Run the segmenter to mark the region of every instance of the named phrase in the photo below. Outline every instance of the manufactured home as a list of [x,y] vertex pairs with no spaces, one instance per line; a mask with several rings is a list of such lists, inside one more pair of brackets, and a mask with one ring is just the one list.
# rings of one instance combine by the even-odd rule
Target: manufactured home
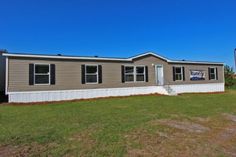
[[76,56],[54,55],[42,55],[18,53],[9,53],[6,52],[2,53],[2,61],[1,68],[5,68],[1,72],[1,76],[5,75],[1,80],[1,85],[5,84],[3,89],[8,97],[8,102],[34,102],[53,101],[81,99],[116,96],[122,96],[157,93],[165,95],[176,95],[180,93],[209,92],[224,92],[224,64],[219,62],[181,61],[173,60],[163,57],[152,52],[148,52],[143,54],[128,58],[123,58],[89,57]]

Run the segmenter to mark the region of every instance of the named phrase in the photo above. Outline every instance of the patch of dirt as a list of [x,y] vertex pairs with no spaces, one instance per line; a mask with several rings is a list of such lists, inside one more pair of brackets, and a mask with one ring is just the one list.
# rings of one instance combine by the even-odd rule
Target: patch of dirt
[[201,137],[200,134],[196,134],[196,135],[191,133],[187,134],[183,132],[176,132],[172,129],[168,129],[163,132],[164,131],[158,131],[155,133],[149,133],[148,131],[144,130],[136,130],[134,131],[130,134],[125,136],[125,138],[127,142],[127,152],[126,156],[131,157],[138,157],[142,156],[153,157],[159,156],[160,157],[177,157],[175,156],[187,157],[192,156],[190,157],[209,156],[216,156],[219,152],[216,150],[212,151],[212,146],[207,144]]
[[143,156],[154,157],[158,156],[163,157],[173,157],[177,156],[186,157],[192,156],[190,157],[209,156],[214,157],[223,156],[236,157],[236,124],[232,118],[232,114],[229,117],[224,115],[224,117],[208,118],[194,118],[190,120],[174,120],[169,119],[161,120],[156,120],[148,122],[147,125],[153,126],[154,125],[161,127],[155,127],[156,131],[152,129],[151,131],[148,130],[149,126],[138,128],[134,130],[127,135],[125,137],[127,149],[127,153],[126,156],[138,157]]
[[223,130],[220,132],[215,140],[222,143],[223,142],[227,141],[231,139],[235,136],[236,138],[236,126],[230,126],[232,127],[228,127]]
[[5,157],[12,156],[12,151],[13,153],[15,148],[11,146],[0,146],[0,155],[1,157]]
[[93,143],[92,140],[93,142],[92,137],[93,133],[98,132],[100,129],[100,127],[93,125],[89,127],[78,133],[76,133],[71,137],[68,139],[71,141],[87,141],[87,143]]
[[209,117],[204,118],[202,117],[196,117],[192,118],[193,120],[201,123],[206,123],[210,121],[212,119]]
[[129,149],[131,150],[127,150],[129,151],[127,152],[129,157],[145,157],[143,156],[148,157],[152,156],[152,153],[148,152],[144,149]]
[[225,118],[234,122],[236,122],[236,115],[228,114],[229,113],[224,113],[223,115]]
[[31,143],[30,145],[12,146],[10,145],[0,146],[0,156],[3,157],[19,157],[34,156],[40,156],[41,153],[56,147],[58,145],[55,143],[48,143],[50,144],[43,145],[36,143]]
[[[93,134],[99,131],[100,131],[100,127],[95,125],[94,125],[87,128],[80,132],[76,133],[69,138],[68,140],[71,141],[71,145],[70,147],[71,149],[69,153],[65,155],[66,157],[69,156],[85,156],[85,154],[93,149],[96,144],[96,139],[92,138]],[[79,149],[79,153],[78,151]]]
[[230,120],[227,118],[225,118],[229,120],[223,122],[225,123],[220,126],[216,127],[213,132],[211,132],[210,138],[207,139],[209,139],[209,143],[211,143],[215,145],[217,145],[222,149],[225,154],[232,157],[236,157],[236,124],[235,122]]
[[206,132],[210,130],[209,128],[199,124],[191,122],[186,121],[182,121],[170,120],[164,119],[166,120],[160,120],[157,122],[163,125],[166,125],[170,127],[172,127],[178,129],[185,130],[189,132],[202,133]]
[[76,134],[72,137],[68,139],[71,141],[74,141],[78,143],[80,143],[81,147],[82,147],[87,150],[89,150],[95,145],[95,141],[92,137],[92,133],[90,132],[83,132],[81,133]]

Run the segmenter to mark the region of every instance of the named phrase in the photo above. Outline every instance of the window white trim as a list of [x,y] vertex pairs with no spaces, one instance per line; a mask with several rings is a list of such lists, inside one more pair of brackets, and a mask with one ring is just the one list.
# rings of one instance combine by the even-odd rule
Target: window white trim
[[[175,75],[174,78],[175,76],[175,81],[183,81],[183,66],[175,66]],[[181,76],[181,80],[177,80],[176,78],[176,74],[180,74]],[[176,68],[180,68],[181,69],[181,73],[176,73]]]
[[[85,79],[85,84],[98,84],[98,78],[99,80],[98,71],[98,65],[96,64],[85,64],[85,76],[84,75]],[[92,74],[87,74],[87,66],[92,66],[97,67],[97,72]],[[87,82],[87,77],[86,76],[89,75],[95,75],[96,73],[97,78],[97,82]]]
[[[209,73],[210,73],[209,76],[210,74],[210,80],[217,80],[216,71],[216,67],[209,67],[210,69]],[[211,70],[212,69],[214,69],[214,73],[214,79],[211,78],[211,75],[212,73],[213,74],[212,72],[211,74]]]
[[[146,66],[142,65],[139,65],[135,66],[135,82],[146,82]],[[138,67],[143,67],[144,68],[144,72],[142,73],[137,73],[137,69],[136,68]],[[137,75],[144,75],[144,80],[142,81],[137,81]]]
[[[146,82],[146,68],[145,67],[147,66],[143,65],[124,65],[124,75],[125,79],[124,77],[124,83],[139,83]],[[144,81],[137,81],[137,77],[138,73],[136,71],[137,66],[138,67],[143,67],[144,69],[144,74],[143,72],[144,77]],[[126,73],[125,71],[126,67],[133,67],[133,73]],[[134,79],[133,81],[126,81],[126,75],[133,75]],[[140,75],[142,75],[141,72]]]
[[[51,67],[50,69],[51,64],[43,63],[34,63],[34,85],[50,85],[51,83],[51,78],[50,80],[51,76]],[[49,82],[48,80],[49,83],[45,84],[47,83],[42,84],[38,83],[37,84],[35,80],[36,76],[35,78],[36,75],[47,75],[49,76]],[[36,74],[36,67],[35,69],[36,65],[48,65],[49,66],[49,70],[48,74],[44,74],[40,73],[42,74],[38,73]]]

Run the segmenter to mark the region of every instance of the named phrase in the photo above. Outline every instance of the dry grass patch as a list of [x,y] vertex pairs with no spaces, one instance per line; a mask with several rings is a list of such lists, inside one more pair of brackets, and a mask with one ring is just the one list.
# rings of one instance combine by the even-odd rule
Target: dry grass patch
[[[151,121],[147,123],[148,127],[145,128],[150,128],[150,125],[156,125],[157,127],[155,132],[151,132],[144,129],[145,127],[140,128],[135,130],[129,134],[125,136],[127,143],[127,156],[149,156],[172,157],[176,156],[187,157],[192,156],[190,157],[209,156],[213,157],[224,156],[229,156],[236,157],[236,123],[227,119],[226,120],[224,117],[225,116],[215,119],[194,118],[194,121],[186,120],[172,120],[168,119]],[[201,122],[200,125],[197,121]]]
[[56,143],[50,143],[43,145],[44,144],[32,143],[29,145],[12,146],[10,145],[0,146],[0,156],[3,157],[20,157],[37,156],[43,156],[43,153],[49,149],[51,149],[56,147],[59,145]]
[[236,116],[231,114],[225,113],[221,115],[225,116],[225,118],[234,122],[236,122]]
[[88,152],[91,152],[96,145],[96,139],[93,138],[94,133],[99,132],[100,128],[97,126],[90,126],[90,127],[85,129],[82,131],[78,133],[73,134],[68,140],[70,141],[70,148],[69,152],[65,155],[66,157],[69,156],[84,156],[88,154]]
[[204,117],[206,118],[200,117],[194,117],[190,119],[193,121],[201,124],[205,124],[211,121],[211,118],[209,117]]
[[203,133],[210,130],[209,128],[204,126],[200,124],[195,123],[187,121],[182,121],[170,120],[167,119],[163,120],[159,120],[157,123],[178,129],[185,130],[189,132],[199,133]]
[[209,136],[208,141],[209,139],[209,143],[212,143],[221,147],[221,148],[226,155],[234,157],[236,156],[236,122],[232,121],[232,119],[228,119],[228,117],[223,116],[221,120],[221,122],[218,118],[216,123],[215,121],[215,125],[213,124],[211,125],[214,125],[214,129]]
[[[173,129],[170,129],[166,131],[168,132],[162,131],[158,131],[154,133],[149,133],[148,131],[142,130],[137,130],[130,135],[126,136],[127,141],[127,156],[134,156],[132,157],[141,156],[147,156],[174,157],[179,156],[183,157],[196,156],[196,157],[201,156],[217,156],[217,154],[219,154],[218,150],[210,145],[204,140],[202,138],[199,134],[195,135],[190,133],[186,135],[186,132],[179,132]],[[135,147],[133,146],[137,145],[140,147]]]

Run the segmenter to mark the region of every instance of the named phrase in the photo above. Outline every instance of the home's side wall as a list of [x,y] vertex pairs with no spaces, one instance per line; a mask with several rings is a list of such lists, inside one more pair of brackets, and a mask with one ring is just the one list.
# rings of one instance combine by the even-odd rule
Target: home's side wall
[[2,53],[0,50],[0,93],[3,94],[5,90],[5,66],[6,62],[5,64],[6,60],[6,59],[3,55],[2,57]]

